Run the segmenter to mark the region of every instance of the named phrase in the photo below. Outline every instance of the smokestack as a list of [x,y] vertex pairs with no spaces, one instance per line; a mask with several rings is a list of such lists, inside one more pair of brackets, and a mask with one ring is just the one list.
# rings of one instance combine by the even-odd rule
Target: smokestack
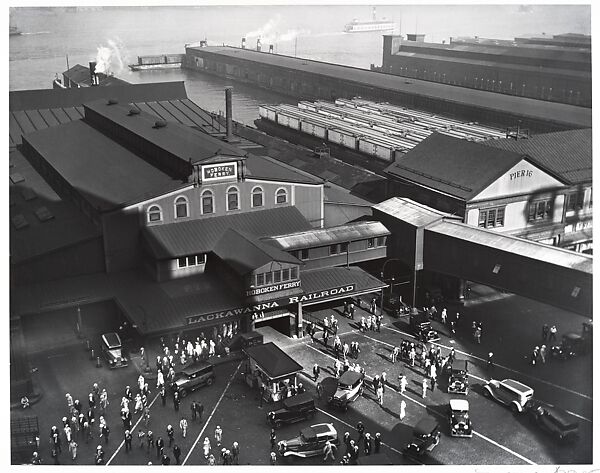
[[233,136],[232,133],[232,93],[233,87],[229,86],[225,87],[226,107],[226,141],[232,141]]
[[256,50],[259,52],[261,51],[261,42],[259,37],[257,40]]
[[97,63],[94,61],[90,61],[89,63],[91,86],[98,85],[98,78],[96,72],[95,74],[95,70]]
[[246,38],[244,37],[243,36],[241,45],[242,49],[245,49],[246,47]]
[[273,51],[273,44],[270,44],[269,47],[269,53],[271,53],[272,55]]

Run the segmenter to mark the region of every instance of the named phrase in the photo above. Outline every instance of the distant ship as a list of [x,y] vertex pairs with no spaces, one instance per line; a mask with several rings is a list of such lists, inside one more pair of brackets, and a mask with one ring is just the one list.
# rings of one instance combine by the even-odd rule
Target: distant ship
[[9,36],[17,35],[21,35],[22,34],[20,30],[15,26],[9,26]]
[[350,33],[364,32],[383,31],[387,31],[395,29],[395,23],[392,21],[384,19],[380,20],[376,20],[376,8],[373,6],[372,21],[361,21],[354,19],[349,23],[344,26],[344,31]]

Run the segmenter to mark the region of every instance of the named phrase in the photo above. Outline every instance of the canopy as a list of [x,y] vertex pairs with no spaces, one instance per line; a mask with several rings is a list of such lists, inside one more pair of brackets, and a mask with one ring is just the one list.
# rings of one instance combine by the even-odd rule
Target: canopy
[[469,404],[467,400],[461,399],[451,399],[450,402],[450,408],[454,411],[468,411],[469,409]]

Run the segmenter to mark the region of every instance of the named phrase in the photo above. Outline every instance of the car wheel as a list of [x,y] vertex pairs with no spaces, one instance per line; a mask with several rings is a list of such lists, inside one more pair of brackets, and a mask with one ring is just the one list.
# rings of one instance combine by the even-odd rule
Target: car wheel
[[186,389],[182,389],[180,392],[180,394],[181,398],[185,398],[187,396],[188,392]]
[[519,410],[516,404],[511,404],[510,408],[512,413],[516,415],[517,414],[519,413]]
[[206,382],[207,386],[209,386],[213,384],[213,378],[209,378]]
[[489,398],[491,397],[491,394],[489,390],[488,389],[484,389],[483,392],[484,397]]

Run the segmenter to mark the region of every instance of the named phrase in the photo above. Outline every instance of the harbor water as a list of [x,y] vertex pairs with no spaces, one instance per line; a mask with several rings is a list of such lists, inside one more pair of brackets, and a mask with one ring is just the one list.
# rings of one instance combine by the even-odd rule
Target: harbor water
[[[343,33],[344,25],[353,19],[368,20],[371,15],[371,6],[303,6],[266,5],[256,6],[150,7],[11,8],[11,21],[23,34],[9,37],[9,90],[49,88],[54,77],[67,69],[67,55],[70,66],[78,63],[86,65],[91,61],[102,63],[116,76],[133,83],[184,80],[189,97],[204,109],[217,112],[224,110],[224,86],[234,85],[234,119],[249,124],[258,116],[258,104],[294,103],[291,98],[208,75],[179,69],[131,72],[126,65],[137,62],[137,55],[184,53],[184,45],[206,39],[210,45],[226,44],[240,47],[242,37],[247,38],[247,48],[254,48],[259,37],[264,51],[272,44],[276,53],[369,69],[371,64],[381,65],[383,39],[381,32],[363,33]],[[448,42],[451,36],[475,36],[504,39],[530,34],[591,33],[590,7],[573,5],[506,5],[453,6],[419,5],[386,5],[377,7],[377,16],[396,22],[396,33],[418,32],[426,34],[426,41]]]

